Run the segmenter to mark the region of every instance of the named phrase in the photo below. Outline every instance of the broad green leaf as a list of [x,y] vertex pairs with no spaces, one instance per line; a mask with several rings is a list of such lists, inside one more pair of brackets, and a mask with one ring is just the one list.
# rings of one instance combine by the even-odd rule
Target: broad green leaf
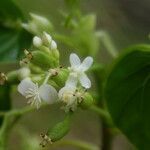
[[21,11],[13,1],[14,0],[0,0],[0,17],[1,15],[0,20],[0,22],[3,23],[5,22],[3,21],[7,21],[14,20],[12,21],[16,20],[24,18],[23,17],[23,15]]
[[20,31],[16,30],[2,27],[0,27],[0,61],[14,61],[20,56],[23,51],[23,49],[28,48],[29,48],[29,47],[31,40],[31,35],[25,31],[23,30],[18,30]]
[[[0,111],[3,111],[1,112],[9,110],[11,108],[10,93],[10,86],[8,85],[4,85],[6,86],[0,86]],[[3,117],[0,117],[0,126],[1,126],[3,119]]]
[[108,78],[105,91],[108,109],[113,120],[116,125],[128,138],[139,150],[150,150],[150,45],[141,45],[130,48],[128,52],[120,58],[117,62],[113,67],[111,72]]
[[3,61],[14,61],[22,54],[23,50],[23,49],[28,48],[30,47],[31,39],[31,35],[26,31],[22,29],[21,28],[19,21],[21,22],[22,19],[24,19],[24,17],[21,11],[13,1],[14,0],[1,0],[0,3],[0,42],[0,62]]

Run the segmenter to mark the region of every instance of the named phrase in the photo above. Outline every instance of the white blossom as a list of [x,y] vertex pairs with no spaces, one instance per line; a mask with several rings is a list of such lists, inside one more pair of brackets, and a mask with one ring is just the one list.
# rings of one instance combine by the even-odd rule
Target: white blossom
[[42,101],[47,103],[50,104],[55,103],[57,101],[58,97],[56,89],[50,85],[46,84],[44,84],[40,86],[38,86],[38,83],[36,83],[32,82],[30,78],[25,78],[25,79],[21,81],[21,82],[18,86],[18,91],[24,96],[28,99],[28,103],[32,105],[34,105],[38,108],[39,108],[42,102]]
[[66,105],[65,108],[66,111],[70,110],[70,109],[74,111],[76,109],[77,103],[77,99],[75,95],[76,90],[76,86],[77,82],[76,82],[75,78],[71,78],[69,84],[67,81],[64,87],[59,90],[58,96],[61,101]]
[[79,81],[83,87],[87,88],[87,89],[91,87],[91,82],[90,80],[85,73],[85,71],[87,71],[91,66],[93,62],[93,58],[89,56],[84,59],[82,63],[81,62],[80,58],[74,53],[73,52],[70,56],[70,61],[71,67],[69,67],[70,73],[69,77],[67,81],[67,84],[72,84],[73,82],[77,83]]
[[64,86],[66,87],[61,88],[58,95],[60,100],[65,104],[65,111],[69,111],[71,109],[73,111],[76,109],[77,105],[77,99],[75,95],[76,88],[74,87]]

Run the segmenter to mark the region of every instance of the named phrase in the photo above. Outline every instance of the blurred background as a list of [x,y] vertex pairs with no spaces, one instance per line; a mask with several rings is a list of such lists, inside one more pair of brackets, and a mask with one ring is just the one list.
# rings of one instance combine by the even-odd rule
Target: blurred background
[[[97,29],[104,30],[108,32],[117,50],[120,51],[130,45],[141,43],[149,43],[149,39],[148,37],[150,29],[150,21],[149,17],[150,11],[150,0],[87,0],[81,0],[81,9],[85,14],[91,12],[95,13],[97,16]],[[20,134],[16,133],[21,127],[19,126],[25,126],[24,133],[28,137],[28,141],[26,140],[23,142],[35,142],[32,138],[33,135],[37,136],[42,132],[47,130],[47,128],[54,125],[55,123],[63,118],[62,111],[57,111],[59,106],[52,106],[45,109],[41,109],[36,112],[29,114],[22,118],[14,128],[10,139],[9,150],[16,150],[20,149],[23,150],[20,146],[20,137],[22,137],[21,132]],[[101,129],[100,120],[96,114],[87,111],[83,111],[79,110],[76,114],[74,119],[73,126],[70,133],[64,138],[69,139],[79,139],[101,146]],[[64,7],[65,9],[64,2],[61,0],[15,0],[17,4],[27,16],[29,12],[37,13],[37,14],[45,16],[53,22],[59,30],[59,21],[61,16],[59,13]],[[131,150],[134,148],[129,143],[127,139],[122,135],[117,135],[113,141],[113,146],[112,150]],[[14,102],[13,100],[13,106],[18,108],[26,105],[26,100],[21,97],[18,93],[13,93]],[[13,66],[15,69],[15,65],[10,66],[6,69],[7,68],[0,64],[0,70],[4,71],[12,70]],[[71,146],[68,150],[75,150]],[[104,55],[105,57],[105,49],[103,47]],[[59,148],[58,150],[62,150],[63,148]],[[49,147],[44,149],[50,149]],[[66,150],[67,148],[63,149]]]

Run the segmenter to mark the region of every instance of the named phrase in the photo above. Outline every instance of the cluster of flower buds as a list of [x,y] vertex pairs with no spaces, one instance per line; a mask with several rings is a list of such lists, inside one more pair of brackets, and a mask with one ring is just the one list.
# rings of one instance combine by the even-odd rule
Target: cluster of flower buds
[[[20,75],[22,80],[18,87],[18,91],[24,96],[28,99],[28,104],[35,105],[38,109],[43,102],[50,104],[58,102],[62,102],[64,108],[66,112],[75,111],[78,106],[86,105],[86,107],[92,105],[93,101],[92,97],[88,94],[87,89],[91,88],[91,81],[87,76],[85,72],[90,68],[93,62],[92,56],[86,57],[82,63],[78,56],[74,52],[70,56],[70,62],[71,66],[67,68],[61,67],[59,63],[59,52],[57,48],[57,44],[48,33],[44,32],[41,36],[35,36],[33,39],[33,51],[30,52],[26,50],[24,52],[26,57],[21,61],[22,68],[18,71]],[[35,69],[38,70],[42,70],[40,71],[35,73]],[[88,104],[84,103],[88,100]],[[34,70],[34,73],[31,72]],[[36,68],[41,68],[37,69]]]

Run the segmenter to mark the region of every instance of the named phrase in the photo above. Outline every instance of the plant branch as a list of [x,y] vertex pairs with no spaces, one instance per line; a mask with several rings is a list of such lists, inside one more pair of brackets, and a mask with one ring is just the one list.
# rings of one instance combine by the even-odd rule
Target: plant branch
[[[0,150],[6,150],[7,148],[7,140],[10,132],[13,126],[23,115],[32,111],[36,110],[36,108],[35,107],[27,106],[26,107],[19,109],[9,110],[11,111],[5,112],[0,112],[0,116],[4,116],[4,118],[0,131]],[[42,107],[46,106],[47,105],[42,105]]]

